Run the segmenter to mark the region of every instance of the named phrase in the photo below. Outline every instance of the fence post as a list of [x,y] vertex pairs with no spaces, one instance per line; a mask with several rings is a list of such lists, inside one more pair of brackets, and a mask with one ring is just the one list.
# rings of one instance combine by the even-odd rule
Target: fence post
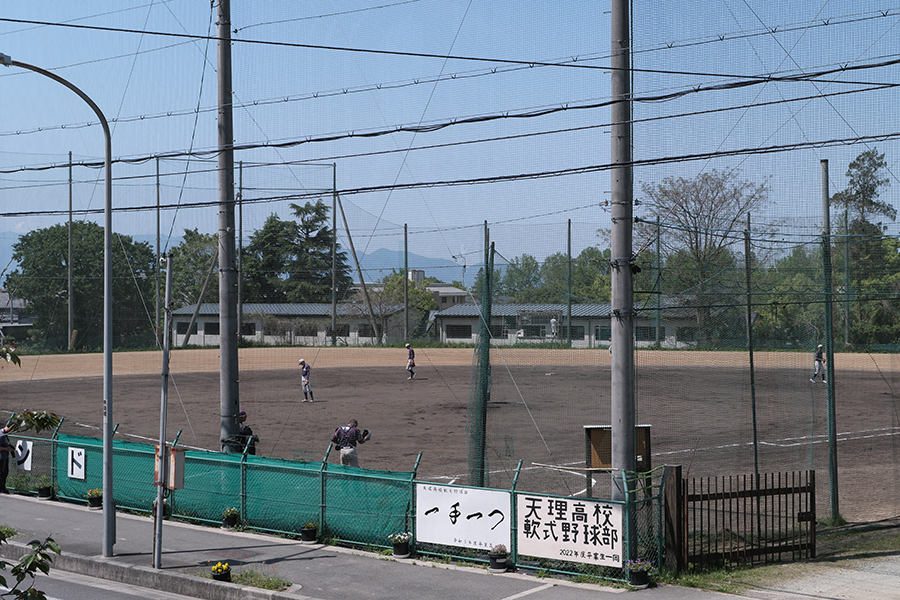
[[679,573],[684,567],[684,558],[685,554],[684,543],[684,510],[682,488],[682,465],[666,465],[664,469],[662,486],[665,540],[664,545],[664,565],[666,569]]
[[62,417],[53,432],[50,439],[51,463],[51,484],[56,491],[58,477],[57,472],[57,461],[56,457],[58,442],[58,433],[64,419],[64,417]]
[[325,531],[326,531],[325,524],[326,489],[325,482],[326,469],[328,464],[327,462],[332,446],[329,442],[325,456],[321,464],[319,482],[320,487],[319,528],[320,536],[324,537]]
[[410,488],[409,493],[410,500],[408,504],[408,511],[407,520],[408,530],[413,534],[413,540],[417,539],[416,536],[417,523],[416,516],[417,512],[416,497],[416,480],[418,468],[422,457],[422,452],[419,452],[410,477]]
[[512,483],[510,497],[510,555],[514,567],[517,560],[517,489],[517,484],[523,462],[520,458],[518,463],[515,475]]
[[240,462],[240,519],[242,523],[246,523],[247,516],[246,509],[247,487],[246,481],[247,457],[246,447],[245,452],[242,454]]

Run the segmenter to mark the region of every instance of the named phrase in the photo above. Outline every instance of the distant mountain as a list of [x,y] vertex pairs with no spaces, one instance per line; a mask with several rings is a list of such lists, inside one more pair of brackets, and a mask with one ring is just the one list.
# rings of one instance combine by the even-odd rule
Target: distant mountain
[[[404,257],[402,252],[385,249],[379,249],[369,254],[365,254],[360,257],[360,265],[367,282],[379,280],[395,271],[403,272],[404,266]],[[463,272],[461,266],[451,260],[427,257],[412,253],[409,253],[407,260],[409,269],[425,270],[425,277],[433,277],[448,283],[454,280],[463,280]],[[359,280],[355,270],[355,266],[349,258],[353,272],[353,280]],[[466,277],[470,276],[467,271]]]

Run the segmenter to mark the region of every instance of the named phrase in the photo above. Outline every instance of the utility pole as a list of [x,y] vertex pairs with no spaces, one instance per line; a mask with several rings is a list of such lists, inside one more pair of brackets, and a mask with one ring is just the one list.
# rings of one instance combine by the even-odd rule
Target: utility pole
[[160,201],[161,197],[160,180],[160,168],[159,157],[156,157],[155,163],[156,165],[156,255],[155,278],[155,315],[154,328],[158,344],[161,340],[160,335],[160,266],[163,259],[161,255],[160,240],[161,235],[160,220]]
[[[629,0],[613,0],[611,6],[611,142],[611,323],[612,345],[615,349],[611,358],[611,393],[612,467],[618,470],[618,476],[613,479],[612,499],[627,502],[629,498],[623,485],[623,477],[635,470],[635,435],[633,309],[632,232],[633,215],[630,65]],[[623,541],[629,559],[635,557],[637,536],[632,521],[625,523]],[[626,505],[626,516],[630,512]]]
[[407,224],[404,224],[404,340],[408,342],[409,340],[409,277],[408,254],[408,228]]
[[332,205],[332,273],[331,300],[332,300],[331,323],[331,343],[332,347],[336,347],[336,323],[337,301],[337,277],[336,273],[337,265],[336,259],[337,239],[337,197],[336,174],[336,163],[333,163],[333,182]]
[[230,0],[218,0],[217,17],[218,123],[218,184],[219,200],[218,227],[220,350],[220,419],[222,450],[227,453],[241,452],[241,445],[233,442],[238,432],[237,414],[239,410],[237,304],[235,253],[235,213],[232,84]]
[[74,297],[73,274],[73,189],[72,166],[72,152],[69,151],[68,173],[69,177],[68,196],[69,207],[68,222],[68,256],[67,260],[68,282],[67,292],[68,302],[68,349],[73,351],[75,338],[74,331]]
[[828,162],[825,158],[820,161],[821,171],[821,188],[823,215],[822,241],[823,249],[825,336],[827,386],[827,412],[828,434],[831,520],[835,523],[843,521],[839,511],[836,421],[834,370],[833,318],[832,307],[833,294],[832,285],[831,240],[828,175]]

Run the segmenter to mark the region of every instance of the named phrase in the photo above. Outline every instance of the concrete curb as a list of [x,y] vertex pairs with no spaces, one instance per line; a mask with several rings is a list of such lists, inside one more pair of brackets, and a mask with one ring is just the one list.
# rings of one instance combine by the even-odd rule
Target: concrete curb
[[[318,600],[313,598],[288,591],[280,592],[216,581],[197,576],[122,563],[110,558],[83,556],[64,552],[60,555],[51,554],[53,561],[51,570],[56,569],[73,573],[186,596],[203,600]],[[17,561],[31,550],[30,546],[22,542],[12,541],[0,546],[0,557],[13,561]]]

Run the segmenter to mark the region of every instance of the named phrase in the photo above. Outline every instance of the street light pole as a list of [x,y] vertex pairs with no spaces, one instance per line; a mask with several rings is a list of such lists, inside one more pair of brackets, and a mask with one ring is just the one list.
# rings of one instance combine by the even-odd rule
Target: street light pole
[[103,497],[104,530],[103,557],[113,557],[113,546],[115,542],[115,507],[113,499],[113,456],[112,447],[113,425],[112,380],[112,260],[111,256],[112,240],[111,150],[111,134],[107,120],[98,106],[87,95],[74,85],[58,75],[39,67],[13,60],[7,55],[0,53],[0,64],[27,69],[52,79],[70,89],[89,105],[99,119],[105,136],[105,157],[104,254],[104,275],[103,376]]

